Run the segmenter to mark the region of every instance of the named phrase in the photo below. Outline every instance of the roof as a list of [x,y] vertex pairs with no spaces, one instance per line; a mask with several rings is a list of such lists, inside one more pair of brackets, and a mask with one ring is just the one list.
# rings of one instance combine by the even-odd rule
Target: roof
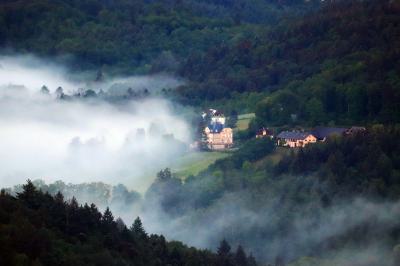
[[210,129],[211,133],[220,133],[223,129],[224,128],[223,124],[219,123],[211,123],[213,124],[209,124],[208,127]]
[[221,111],[214,109],[209,109],[208,113],[212,116],[224,116],[224,115]]
[[341,135],[345,133],[348,129],[347,128],[333,127],[317,127],[311,131],[311,135],[312,133],[317,139],[321,140],[333,135]]
[[289,139],[302,140],[306,138],[310,135],[313,135],[309,132],[305,132],[289,131],[283,131],[278,134],[277,138],[285,139]]
[[258,135],[262,135],[264,131],[265,131],[267,135],[273,135],[273,131],[268,128],[265,128],[263,127],[259,129],[256,133]]
[[365,127],[357,126],[353,126],[347,130],[347,133],[353,133],[366,131],[366,128]]

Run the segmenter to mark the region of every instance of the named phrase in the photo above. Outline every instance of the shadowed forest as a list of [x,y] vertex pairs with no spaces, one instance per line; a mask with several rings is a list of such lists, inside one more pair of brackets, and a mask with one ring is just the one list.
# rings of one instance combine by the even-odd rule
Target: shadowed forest
[[[324,266],[343,265],[348,266],[400,266],[400,2],[396,0],[337,1],[299,0],[55,0],[2,0],[0,7],[0,162],[0,265],[121,265]],[[233,132],[234,145],[231,150],[219,152],[189,150],[189,144],[202,137],[204,126],[200,114],[209,108],[222,109]],[[264,127],[279,132],[285,130],[306,131],[315,126],[345,127],[360,126],[366,129],[350,135],[330,136],[324,141],[298,148],[279,147],[274,138],[255,138],[256,131]]]

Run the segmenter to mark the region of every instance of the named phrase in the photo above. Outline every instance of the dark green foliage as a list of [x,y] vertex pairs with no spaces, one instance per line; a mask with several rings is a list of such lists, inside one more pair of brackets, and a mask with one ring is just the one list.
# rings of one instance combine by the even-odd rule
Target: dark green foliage
[[103,227],[108,229],[114,225],[114,218],[112,214],[112,213],[108,207],[107,207],[103,214],[101,221]]
[[[87,0],[33,1],[21,0],[16,1],[3,1],[0,5],[0,46],[47,56],[70,54],[76,59],[69,63],[75,70],[91,68],[97,71],[96,80],[102,80],[104,71],[111,73],[144,73],[167,72],[183,76],[188,82],[173,92],[163,92],[183,103],[205,106],[211,102],[220,105],[224,104],[227,111],[257,111],[258,125],[273,124],[277,125],[302,122],[314,125],[324,123],[349,124],[355,121],[366,121],[386,123],[396,121],[400,117],[398,88],[400,84],[399,71],[399,29],[398,2],[389,0],[349,1],[325,1],[318,13],[315,9],[320,1],[188,1],[96,1]],[[95,97],[91,91],[85,97]],[[257,24],[266,22],[269,26]],[[69,98],[61,94],[59,98]]]
[[200,174],[196,177],[189,177],[184,184],[178,179],[172,176],[169,169],[161,170],[157,179],[151,186],[146,193],[146,205],[151,206],[158,204],[157,206],[161,206],[163,210],[174,216],[180,215],[194,206],[198,207],[205,206],[222,195],[226,189],[235,191],[243,189],[247,186],[249,181],[245,178],[250,172],[245,175],[239,175],[241,168],[246,168],[246,165],[256,161],[270,154],[275,150],[275,143],[269,139],[254,139],[245,143],[242,148],[237,151],[230,157],[216,161],[216,163],[210,166],[208,170]]
[[[23,186],[24,190],[15,197],[8,195],[3,190],[0,196],[0,265],[103,265],[107,266],[120,265],[218,265],[217,255],[210,252],[187,247],[180,242],[167,242],[163,236],[153,235],[148,237],[138,217],[129,231],[120,218],[115,221],[111,212],[108,208],[101,214],[94,205],[79,206],[75,198],[68,202],[64,201],[62,194],[58,193],[53,197],[38,190],[34,186],[30,180]],[[231,264],[240,266],[242,264]]]
[[210,169],[220,168],[224,169],[228,169],[233,166],[235,168],[240,169],[245,161],[253,162],[258,160],[271,153],[275,150],[276,146],[274,142],[268,138],[263,138],[259,139],[253,139],[248,141],[243,144],[241,148],[230,157],[226,159],[215,162],[215,168],[213,165]]
[[224,238],[221,242],[219,248],[218,246],[217,254],[222,257],[227,256],[229,256],[231,249],[230,245],[228,243]]
[[[198,175],[187,178],[184,183],[175,183],[174,188],[168,187],[167,191],[159,190],[156,199],[164,199],[162,195],[173,191],[180,200],[171,206],[164,205],[163,210],[172,217],[177,216],[176,209],[179,209],[178,217],[197,217],[201,222],[195,224],[185,225],[203,227],[202,223],[207,223],[206,227],[215,226],[219,237],[229,236],[228,241],[236,245],[242,243],[263,260],[280,264],[307,255],[319,257],[329,253],[339,251],[342,247],[364,248],[379,242],[393,248],[400,240],[400,226],[397,213],[391,213],[392,203],[399,201],[400,189],[400,145],[400,131],[398,126],[386,126],[377,125],[357,134],[329,139],[325,143],[311,144],[302,149],[290,151],[281,147],[275,152],[283,154],[277,162],[272,162],[275,147],[267,139],[250,141],[229,157],[218,161]],[[227,254],[227,243],[220,242],[220,265],[243,259],[240,250],[221,259],[222,254]],[[315,228],[324,228],[325,232],[330,232],[330,226],[347,228],[346,230],[329,233],[327,238],[315,232]],[[394,219],[390,229],[380,216],[380,209],[388,219]],[[343,217],[343,213],[349,217],[340,224],[333,225],[338,217]],[[224,221],[225,227],[221,229],[218,224],[220,216],[230,218]],[[217,224],[213,224],[213,219],[217,219]],[[252,214],[249,219],[248,213]]]
[[244,1],[239,5],[230,3],[226,5],[217,1],[203,1],[183,0],[178,2],[172,1],[117,0],[113,1],[73,0],[44,1],[40,0],[13,0],[0,2],[0,46],[24,52],[31,52],[42,55],[72,55],[79,60],[74,63],[74,68],[90,67],[96,69],[102,68],[97,75],[96,80],[101,80],[103,67],[111,66],[123,71],[130,71],[133,67],[138,72],[175,72],[181,60],[190,54],[200,51],[205,51],[209,48],[233,37],[232,33],[236,31],[237,19],[233,21],[233,17],[239,17],[244,21],[274,22],[287,11],[282,9],[284,5],[295,13],[304,11],[313,5],[299,1],[295,4],[281,4],[276,1],[260,1],[256,0]]
[[236,251],[235,256],[235,260],[236,264],[246,266],[247,264],[247,258],[245,253],[241,245],[239,245]]
[[181,200],[181,187],[182,183],[181,180],[173,176],[169,168],[165,168],[167,169],[162,170],[157,174],[157,178],[147,191],[144,199],[150,203],[147,204],[151,205],[152,202],[159,202],[163,210],[164,209],[175,210],[171,213],[177,214],[181,212],[181,210],[179,207]]
[[313,125],[332,122],[339,124],[347,124],[364,121],[380,122],[385,123],[399,121],[400,113],[399,105],[400,97],[398,89],[399,85],[400,54],[398,48],[400,44],[400,18],[398,14],[399,2],[371,0],[372,1],[325,1],[322,10],[308,14],[302,18],[291,19],[283,21],[277,26],[260,32],[250,31],[234,43],[224,43],[200,55],[196,54],[190,55],[181,69],[181,73],[194,82],[179,89],[178,94],[194,103],[200,102],[204,99],[213,100],[229,97],[234,92],[264,92],[268,96],[260,99],[256,109],[259,126],[274,124],[278,125],[301,122]]
[[130,227],[131,232],[135,235],[133,236],[140,239],[145,239],[147,238],[147,234],[143,227],[141,220],[138,216],[134,221],[131,228]]
[[[48,193],[60,199],[60,202],[63,198],[70,199],[74,196],[78,202],[92,202],[99,206],[104,207],[109,206],[112,208],[117,208],[121,210],[127,209],[127,206],[132,206],[139,203],[141,196],[138,192],[134,191],[128,190],[126,186],[119,184],[115,186],[111,186],[101,182],[96,182],[77,184],[67,184],[62,181],[56,181],[53,183],[47,184],[42,180],[39,179],[32,182],[36,188]],[[23,191],[23,185],[15,185],[10,191],[13,195]]]
[[280,174],[289,173],[297,175],[301,175],[315,173],[320,182],[328,182],[331,188],[332,196],[338,192],[340,197],[347,196],[357,193],[366,196],[373,197],[398,199],[400,190],[399,168],[400,130],[398,126],[384,128],[381,126],[374,126],[367,131],[341,138],[333,138],[324,143],[307,146],[299,151],[295,156],[287,156],[281,160],[275,168],[275,173]]
[[235,128],[236,126],[236,124],[238,120],[238,114],[236,110],[232,110],[228,118],[226,123],[226,127]]
[[[231,252],[231,248],[227,241],[224,238],[220,243],[220,244],[217,251],[218,259],[218,265],[224,266],[228,266],[233,265],[233,257]],[[242,264],[237,264],[240,265]]]

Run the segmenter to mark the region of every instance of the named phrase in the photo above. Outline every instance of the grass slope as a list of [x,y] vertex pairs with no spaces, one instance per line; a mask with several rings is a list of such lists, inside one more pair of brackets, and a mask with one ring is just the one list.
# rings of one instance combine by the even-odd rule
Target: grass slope
[[238,116],[238,120],[236,125],[236,129],[239,130],[244,130],[248,129],[250,121],[255,117],[255,114],[253,113],[249,113],[247,114],[242,114]]
[[172,166],[172,170],[177,176],[182,179],[186,179],[190,175],[197,175],[202,171],[208,168],[209,165],[213,164],[216,160],[225,158],[229,156],[229,153],[223,152],[194,152],[189,154],[180,160],[176,164]]

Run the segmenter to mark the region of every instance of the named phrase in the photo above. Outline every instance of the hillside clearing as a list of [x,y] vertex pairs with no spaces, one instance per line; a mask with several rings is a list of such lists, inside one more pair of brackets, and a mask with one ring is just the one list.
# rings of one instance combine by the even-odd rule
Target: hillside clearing
[[180,178],[184,180],[190,175],[196,175],[202,171],[208,168],[209,165],[213,164],[216,160],[228,157],[230,153],[222,152],[194,152],[190,153],[181,159],[175,164],[171,168],[174,173]]
[[239,130],[244,130],[248,129],[250,121],[255,117],[255,113],[247,113],[249,114],[244,114],[238,115],[238,120],[236,125],[236,129]]

